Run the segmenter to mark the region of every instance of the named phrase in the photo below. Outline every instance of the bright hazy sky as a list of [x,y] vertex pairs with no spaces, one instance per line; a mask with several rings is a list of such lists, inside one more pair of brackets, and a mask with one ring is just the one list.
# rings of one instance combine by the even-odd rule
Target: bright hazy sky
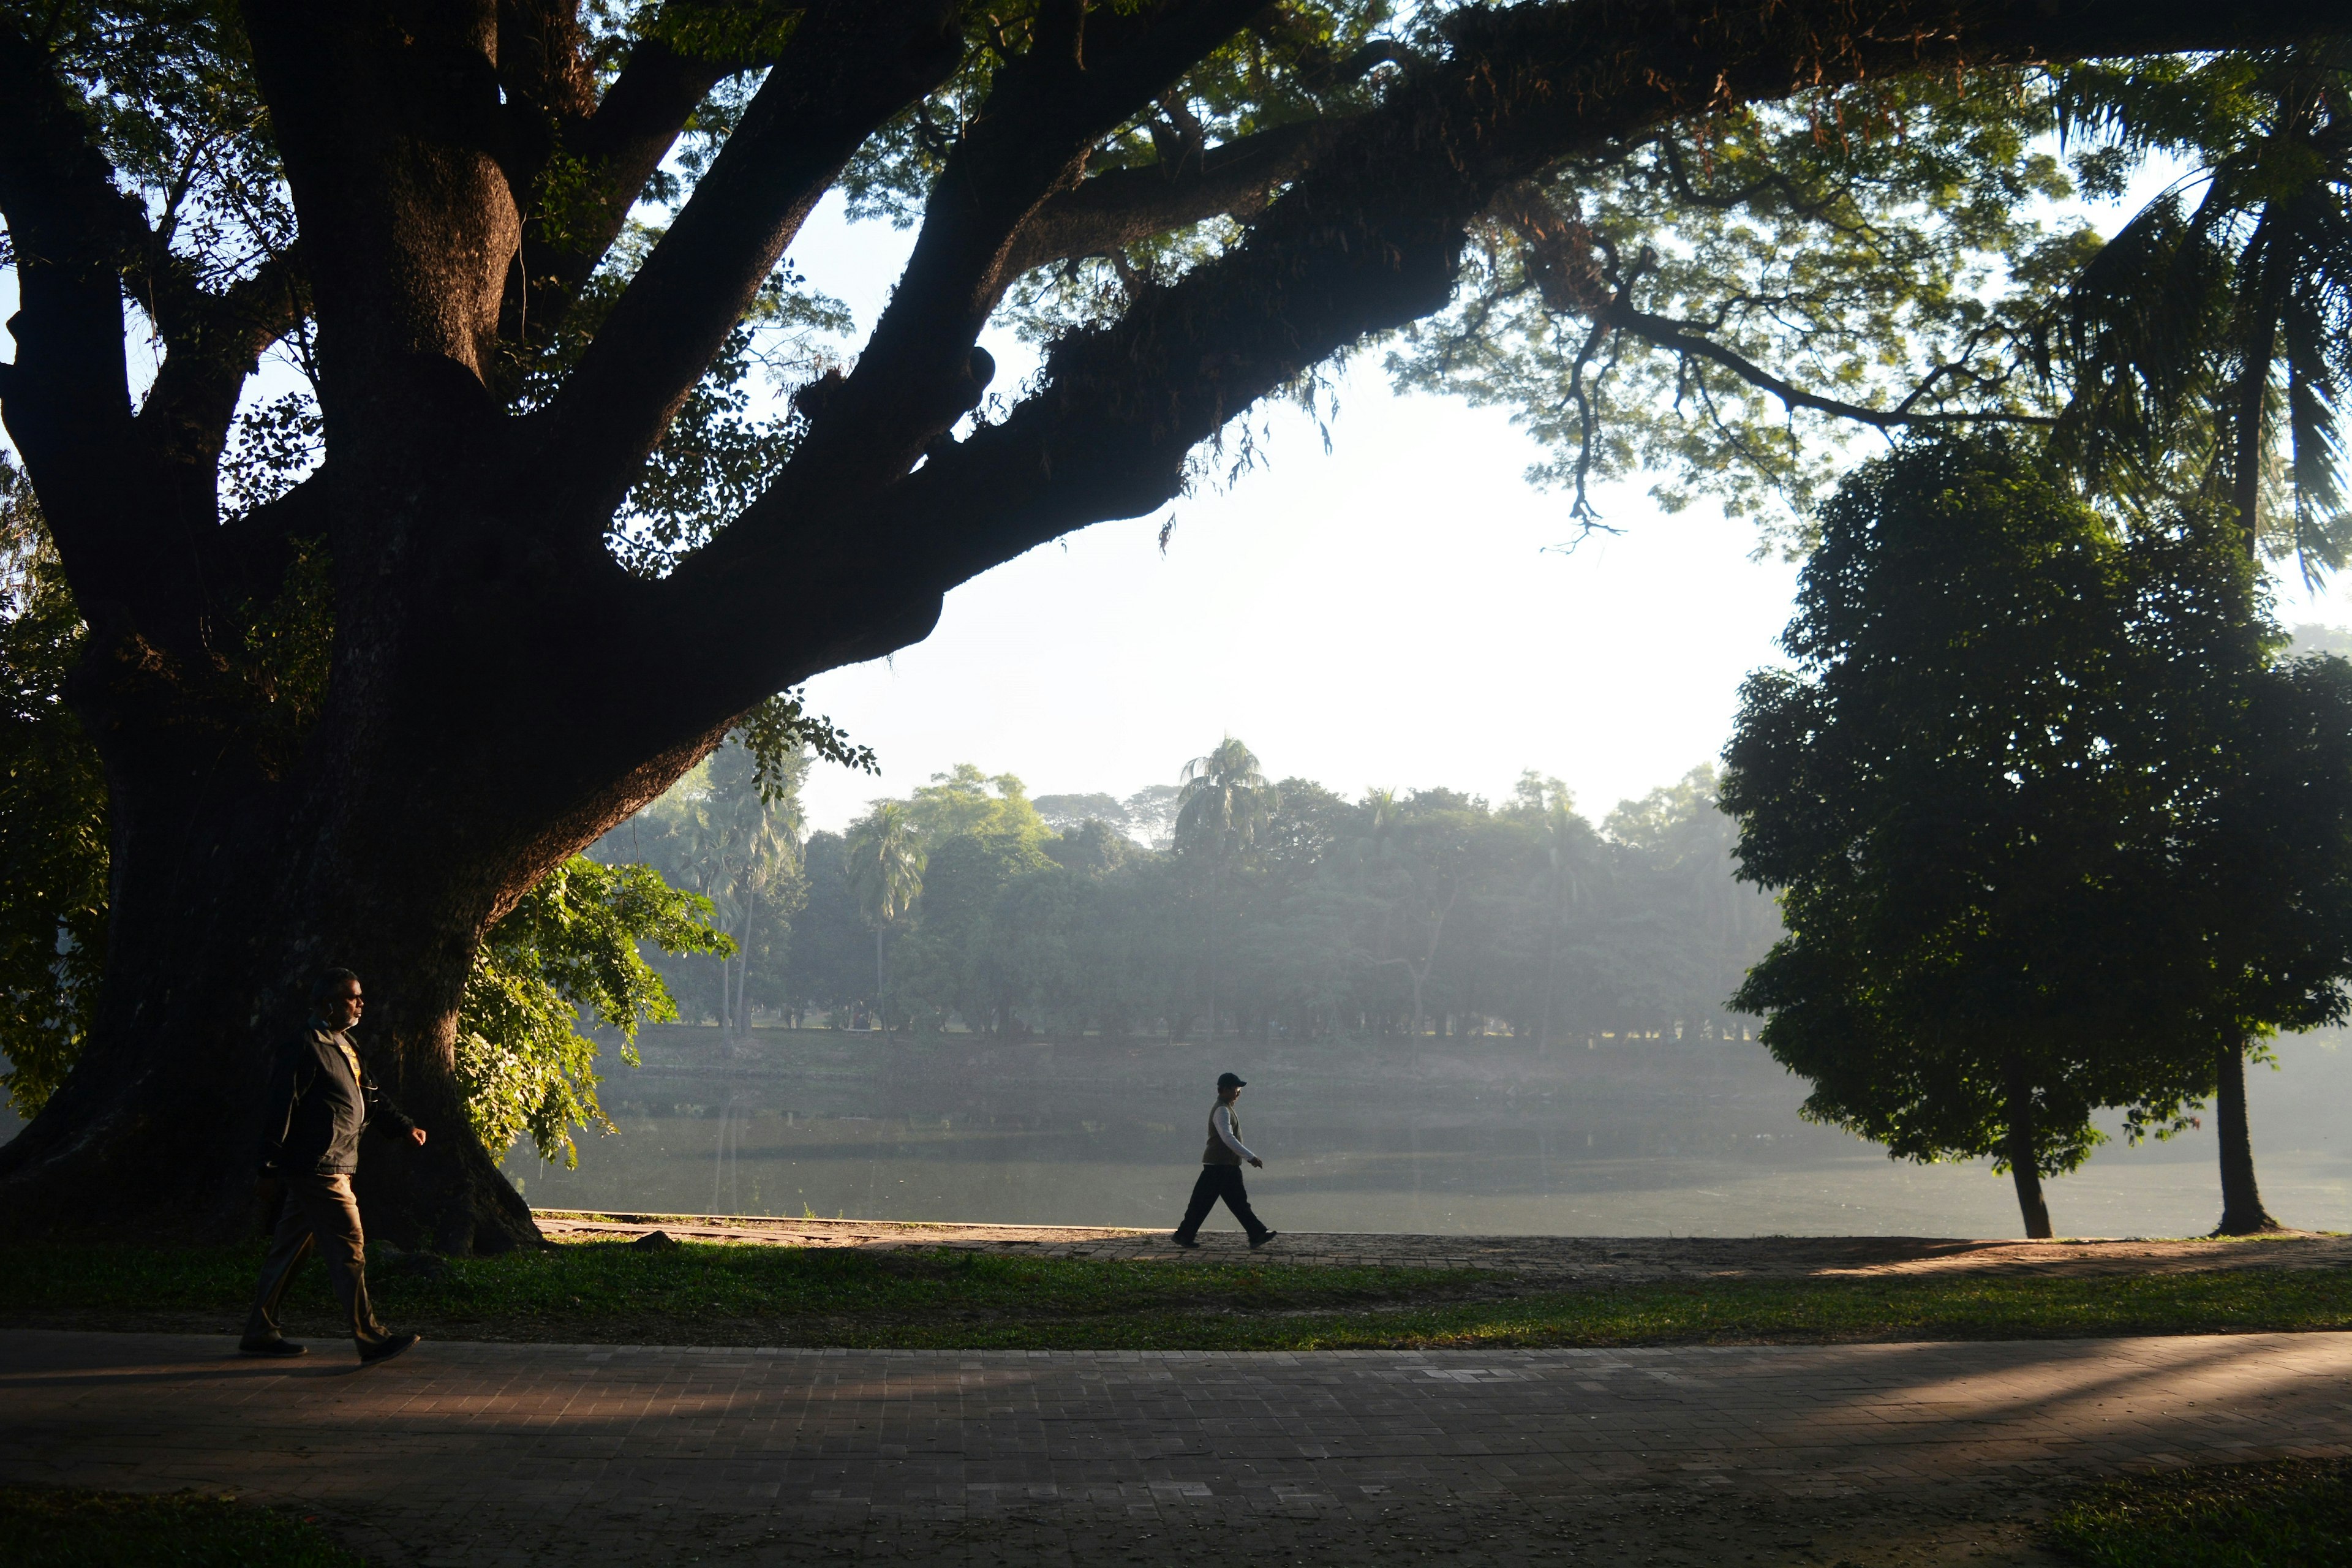
[[[1773,641],[1790,614],[1796,568],[1750,558],[1757,532],[1701,505],[1664,517],[1634,484],[1596,498],[1621,537],[1593,536],[1567,555],[1543,548],[1573,536],[1565,500],[1522,479],[1539,450],[1498,410],[1473,410],[1450,398],[1391,395],[1373,354],[1345,377],[1328,457],[1311,421],[1287,407],[1272,415],[1265,464],[1225,491],[1181,500],[1150,518],[1097,526],[1002,567],[950,594],[938,630],[892,659],[838,670],[810,683],[811,704],[878,751],[880,780],[820,764],[805,791],[812,827],[840,827],[879,795],[902,795],[960,761],[1021,776],[1033,794],[1104,792],[1120,796],[1164,782],[1229,731],[1249,743],[1272,776],[1308,776],[1341,792],[1441,784],[1499,797],[1527,767],[1563,778],[1591,817],[1715,757],[1727,736],[1741,676],[1778,657]],[[880,225],[847,226],[829,198],[791,253],[811,285],[850,304],[862,331],[873,324],[911,237]],[[2282,587],[2281,618],[2352,624],[2352,594],[2315,602]],[[1008,395],[1034,358],[1005,338],[990,337]],[[1177,524],[1164,559],[1155,536],[1171,511]]]

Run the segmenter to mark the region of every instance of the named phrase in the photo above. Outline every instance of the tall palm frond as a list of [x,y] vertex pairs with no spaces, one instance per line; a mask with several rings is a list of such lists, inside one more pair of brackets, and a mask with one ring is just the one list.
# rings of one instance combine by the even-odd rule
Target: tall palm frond
[[1218,862],[1246,854],[1267,826],[1279,805],[1279,790],[1264,776],[1259,761],[1244,743],[1229,734],[1209,753],[1187,763],[1181,772],[1174,839],[1180,850],[1205,851]]
[[[2251,550],[2296,557],[2308,582],[2352,560],[2352,514],[2338,402],[2352,364],[2352,49],[2335,40],[2261,56],[2221,58],[2156,86],[2126,89],[2088,70],[2103,89],[2062,100],[2072,121],[2126,146],[2197,157],[2200,171],[2150,203],[2108,242],[2053,311],[2036,351],[2045,375],[2068,384],[2069,402],[2053,436],[2059,450],[2100,488],[2144,500],[2200,499],[2234,510]],[[2291,504],[2264,510],[2263,500],[2282,445]],[[2199,184],[2204,191],[2192,210],[2182,196]]]
[[877,931],[902,920],[920,896],[926,859],[909,815],[901,802],[878,802],[872,812],[852,829],[846,850],[851,890],[868,925]]

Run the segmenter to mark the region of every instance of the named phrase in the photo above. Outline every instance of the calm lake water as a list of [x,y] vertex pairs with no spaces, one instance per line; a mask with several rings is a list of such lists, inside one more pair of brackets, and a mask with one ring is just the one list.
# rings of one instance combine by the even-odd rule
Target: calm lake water
[[[1245,1138],[1269,1163],[1247,1176],[1259,1212],[1277,1228],[1440,1233],[1748,1236],[1759,1234],[2016,1235],[2019,1222],[2009,1183],[1980,1164],[1926,1167],[1891,1163],[1875,1146],[1799,1119],[1802,1089],[1757,1047],[1655,1041],[1538,1055],[1504,1038],[1386,1046],[997,1045],[961,1036],[922,1046],[814,1031],[760,1031],[732,1058],[711,1029],[647,1030],[639,1070],[612,1063],[603,1095],[621,1131],[582,1139],[580,1169],[569,1173],[520,1151],[506,1164],[533,1204],[555,1207],[1084,1225],[1172,1226],[1196,1173],[1215,1073],[1228,1066],[1251,1081],[1240,1109]],[[2282,1070],[2250,1073],[2256,1157],[2267,1205],[2286,1223],[2352,1230],[2352,1049],[2340,1035],[2281,1041]],[[2208,1230],[2219,1211],[2214,1141],[2210,1130],[2134,1150],[2117,1139],[2048,1192],[2062,1235],[2188,1235]],[[0,1142],[18,1125],[0,1108]]]
[[[1251,1081],[1240,1107],[1245,1139],[1268,1163],[1247,1177],[1259,1213],[1280,1229],[1509,1234],[2016,1234],[2019,1221],[2010,1184],[1982,1164],[1927,1167],[1891,1163],[1877,1147],[1798,1117],[1803,1089],[1755,1046],[1651,1041],[1540,1055],[1505,1039],[1379,1046],[997,1045],[961,1036],[926,1046],[810,1031],[760,1031],[731,1058],[713,1030],[648,1030],[642,1069],[614,1068],[604,1093],[620,1132],[582,1140],[580,1169],[569,1173],[520,1152],[506,1166],[535,1205],[558,1207],[1053,1224],[1172,1226],[1197,1171],[1215,1072],[1229,1066]],[[2352,1144],[2340,1112],[2352,1088],[2352,1054],[2336,1037],[2282,1041],[2283,1071],[2251,1074],[2257,1163],[2268,1206],[2291,1225],[2352,1229]],[[2209,1230],[2220,1206],[2210,1131],[2135,1149],[2116,1139],[2081,1173],[2050,1184],[2053,1217],[2062,1234],[2183,1235]]]

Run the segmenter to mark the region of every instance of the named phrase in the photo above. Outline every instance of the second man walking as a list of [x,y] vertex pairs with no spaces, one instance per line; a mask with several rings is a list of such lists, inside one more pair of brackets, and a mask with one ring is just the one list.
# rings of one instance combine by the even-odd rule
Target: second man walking
[[1172,1238],[1176,1247],[1197,1247],[1199,1228],[1220,1198],[1247,1232],[1249,1247],[1256,1248],[1276,1238],[1277,1232],[1265,1226],[1250,1206],[1242,1174],[1243,1163],[1263,1168],[1264,1161],[1243,1143],[1234,1108],[1245,1081],[1228,1071],[1217,1079],[1217,1100],[1211,1110],[1202,1170],[1185,1214]]

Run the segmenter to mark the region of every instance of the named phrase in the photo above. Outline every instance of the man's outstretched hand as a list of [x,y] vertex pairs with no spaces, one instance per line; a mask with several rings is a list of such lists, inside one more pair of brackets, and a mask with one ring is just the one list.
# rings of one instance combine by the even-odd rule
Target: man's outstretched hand
[[1254,1157],[1248,1162],[1252,1166],[1263,1168],[1264,1163],[1262,1158]]
[[427,1142],[426,1130],[420,1126],[411,1128],[410,1136],[415,1145],[421,1148]]

